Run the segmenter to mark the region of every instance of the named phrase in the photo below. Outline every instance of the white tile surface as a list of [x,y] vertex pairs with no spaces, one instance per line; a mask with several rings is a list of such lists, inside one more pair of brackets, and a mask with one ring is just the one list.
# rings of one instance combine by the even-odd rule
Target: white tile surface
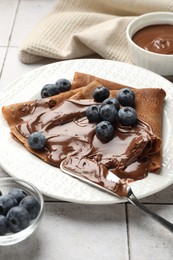
[[32,29],[43,17],[49,13],[49,12],[53,7],[57,1],[55,0],[47,0],[49,1],[43,0],[34,0],[36,1],[24,0],[26,1],[21,1],[19,6],[18,11],[15,22],[10,43],[11,46],[19,46],[25,38],[27,35]]
[[1,0],[0,3],[0,39],[0,46],[4,46],[8,45],[9,40],[11,36],[11,32],[13,24],[15,17],[18,4],[18,1],[16,0],[5,0],[7,1]]
[[[129,212],[128,210],[129,216],[129,235],[130,255],[130,259],[137,260],[148,260],[146,259],[153,260],[169,260],[173,259],[173,246],[172,233],[167,230],[161,226],[153,220],[136,209],[131,205],[128,206]],[[173,205],[147,205],[147,207],[153,210],[161,216],[172,222],[173,222]]]
[[[117,259],[128,260],[127,251],[126,225],[124,225],[125,219],[124,205],[104,206],[87,206],[74,204],[54,203],[47,203],[46,208],[46,213],[40,226],[37,232],[26,240],[17,245],[6,248],[1,247],[0,250],[1,259],[20,260],[27,260],[32,259],[41,260],[89,260],[87,259],[96,260],[112,260]],[[33,257],[31,258],[31,253]]]
[[[151,219],[129,204],[125,205],[92,206],[64,203],[45,197],[45,204],[46,208],[43,220],[38,230],[29,238],[19,244],[8,247],[0,247],[0,260],[17,260],[31,260],[80,260],[146,260],[173,260],[172,234]],[[0,15],[1,19],[0,26],[0,73],[0,89],[5,88],[5,86],[29,71],[54,61],[46,60],[38,64],[29,65],[23,64],[18,60],[18,48],[28,33],[42,17],[48,13],[58,0],[0,0]],[[172,222],[173,222],[173,201],[172,197],[173,191],[173,184],[171,186],[156,194],[142,200],[147,206]],[[0,178],[8,175],[1,169],[0,170]]]

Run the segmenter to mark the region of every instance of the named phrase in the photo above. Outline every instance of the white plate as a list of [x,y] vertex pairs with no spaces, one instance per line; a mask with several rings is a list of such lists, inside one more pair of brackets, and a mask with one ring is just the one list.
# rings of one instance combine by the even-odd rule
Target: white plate
[[[135,182],[131,185],[135,194],[139,199],[155,193],[165,188],[173,183],[173,162],[172,158],[173,144],[172,140],[173,126],[173,118],[171,114],[173,110],[173,85],[164,78],[149,71],[132,65],[114,61],[90,59],[75,60],[59,62],[44,66],[31,72],[26,74],[15,81],[6,88],[4,92],[1,92],[0,99],[0,106],[4,105],[24,101],[30,100],[39,96],[40,91],[43,86],[48,83],[53,83],[58,79],[63,77],[72,80],[75,71],[88,73],[114,81],[138,88],[156,87],[163,88],[167,94],[164,108],[163,123],[163,166],[160,174],[149,174],[147,178]],[[10,136],[9,129],[1,113],[0,116],[0,164],[8,174],[32,182],[44,194],[54,198],[78,203],[95,204],[109,204],[122,202],[123,200],[108,194],[63,173],[59,169],[45,163],[27,151],[24,147],[13,140]]]

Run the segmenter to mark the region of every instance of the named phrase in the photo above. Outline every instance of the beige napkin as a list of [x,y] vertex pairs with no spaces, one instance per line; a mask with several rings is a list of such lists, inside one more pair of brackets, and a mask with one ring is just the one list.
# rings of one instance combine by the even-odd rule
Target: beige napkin
[[57,3],[53,10],[44,18],[39,23],[27,37],[20,47],[19,54],[19,59],[24,63],[35,63],[39,61],[44,57],[51,58],[58,60],[62,60],[87,57],[94,54],[102,58],[116,60],[126,62],[130,62],[130,58],[128,54],[125,31],[128,24],[134,17],[144,13],[158,11],[173,11],[173,0],[57,0]]

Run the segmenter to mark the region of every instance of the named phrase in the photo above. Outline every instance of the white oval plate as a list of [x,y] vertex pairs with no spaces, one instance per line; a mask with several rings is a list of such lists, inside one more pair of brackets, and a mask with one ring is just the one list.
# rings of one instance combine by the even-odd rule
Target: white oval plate
[[[40,97],[40,91],[43,86],[48,83],[53,83],[60,78],[67,78],[71,81],[75,71],[89,73],[113,81],[137,88],[163,88],[167,93],[164,107],[163,122],[163,167],[159,174],[150,173],[147,178],[135,182],[131,185],[135,194],[139,199],[155,193],[167,187],[173,183],[173,163],[172,156],[173,144],[171,135],[173,132],[173,118],[171,114],[173,110],[173,84],[160,76],[149,71],[133,65],[114,61],[95,59],[80,59],[53,63],[49,65],[43,66],[26,74],[10,84],[0,95],[0,106],[34,99]],[[90,204],[106,204],[119,203],[126,200],[115,197],[67,175],[62,172],[57,168],[45,163],[30,153],[20,144],[15,141],[11,138],[9,128],[1,113],[0,116],[0,164],[9,175],[23,179],[32,183],[44,194],[53,198],[72,202]]]

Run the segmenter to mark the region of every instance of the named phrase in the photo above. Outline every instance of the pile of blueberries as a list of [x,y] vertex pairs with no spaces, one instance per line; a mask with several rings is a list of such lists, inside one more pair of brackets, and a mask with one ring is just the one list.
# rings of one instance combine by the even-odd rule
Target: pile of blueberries
[[51,83],[47,84],[44,86],[43,87],[41,91],[41,97],[44,98],[50,97],[61,93],[64,92],[69,91],[71,88],[71,82],[69,80],[62,78],[60,79],[58,79],[55,83]]
[[136,111],[134,107],[135,101],[135,93],[129,88],[124,88],[118,91],[117,97],[113,98],[109,98],[110,93],[109,89],[103,86],[100,86],[93,91],[93,97],[95,101],[102,104],[96,104],[89,106],[86,112],[86,115],[90,123],[96,123],[96,135],[98,139],[105,143],[110,141],[114,137],[115,128],[118,123],[124,126],[131,126],[137,123],[137,115]]
[[7,234],[14,233],[16,233],[26,228],[30,225],[30,222],[38,216],[41,207],[39,201],[33,196],[26,193],[23,189],[17,188],[11,188],[9,192],[7,193],[2,194],[2,192],[0,192],[0,236]]

